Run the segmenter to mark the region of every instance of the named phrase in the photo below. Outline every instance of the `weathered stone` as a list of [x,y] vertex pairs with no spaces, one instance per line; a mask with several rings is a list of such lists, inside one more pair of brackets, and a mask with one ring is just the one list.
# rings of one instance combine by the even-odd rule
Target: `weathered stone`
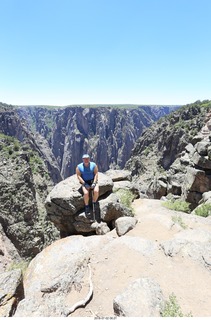
[[131,172],[127,170],[115,170],[112,169],[108,170],[104,173],[108,176],[114,181],[112,182],[121,181],[125,181],[123,180],[131,181],[132,179]]
[[0,276],[0,317],[8,317],[13,315],[16,308],[17,302],[23,298],[22,273],[20,269],[18,269],[11,271],[2,273]]
[[135,226],[137,222],[137,219],[133,217],[119,217],[115,222],[116,231],[119,237],[125,234],[129,231],[133,229]]
[[181,184],[178,183],[174,181],[173,182],[172,180],[170,185],[168,185],[167,191],[168,189],[168,193],[172,193],[174,195],[181,195],[182,189]]
[[186,154],[185,152],[184,157],[183,155],[180,159],[181,164],[188,165],[189,165],[191,160],[190,161],[190,157],[187,152]]
[[188,154],[192,155],[195,151],[196,150],[194,146],[190,143],[189,143],[185,146],[185,150],[189,153]]
[[211,191],[207,191],[209,192],[205,192],[202,194],[202,198],[203,202],[208,202],[206,201],[211,200]]
[[133,183],[129,181],[116,181],[118,182],[114,182],[113,192],[114,190],[114,192],[119,190],[121,189],[125,190],[129,190],[134,195],[134,199],[139,197],[140,196],[139,189],[136,184]]
[[148,194],[152,193],[153,194],[155,199],[160,199],[162,196],[166,196],[167,192],[167,183],[159,179],[154,179],[154,180],[150,185],[148,188],[147,193]]
[[143,278],[135,280],[122,294],[117,296],[114,300],[113,305],[114,311],[116,316],[127,317],[159,317],[161,312],[162,307],[164,302],[163,295],[160,287],[157,282],[150,278]]
[[207,149],[209,145],[210,147],[210,142],[204,141],[199,141],[201,142],[196,143],[195,147],[199,155],[203,156],[207,156]]
[[192,138],[192,141],[191,141],[194,146],[199,142],[203,140],[204,138],[204,137],[200,132]]
[[0,226],[0,274],[4,272],[14,263],[18,263],[22,261],[22,260],[17,250],[14,245],[8,238],[5,234],[5,233],[1,225]]
[[202,193],[206,192],[210,190],[211,181],[208,176],[207,177],[205,173],[203,170],[199,170],[194,168],[189,167],[191,168],[187,168],[187,173],[185,177],[184,186],[184,190],[187,190],[194,191]]
[[192,158],[192,162],[197,166],[203,169],[208,170],[206,169],[211,169],[211,160],[207,159],[209,158],[204,156],[201,156],[199,153],[195,152]]
[[44,317],[67,316],[70,308],[73,304],[84,297],[83,289],[85,290],[89,285],[89,277],[88,262],[92,251],[99,245],[101,238],[96,236],[91,237],[73,236],[56,241],[50,246],[46,248],[32,260],[26,272],[24,279],[24,284],[25,298],[18,305],[15,317]]
[[124,216],[130,216],[131,214],[131,210],[130,210],[121,204],[116,194],[111,194],[105,199],[101,199],[103,200],[99,201],[100,211],[101,219],[106,222],[109,222],[114,221],[118,218]]
[[92,229],[94,229],[97,235],[103,235],[109,232],[110,232],[110,230],[107,224],[107,223],[101,221],[100,223],[96,222],[95,222],[91,225]]
[[[199,263],[204,265],[207,268],[211,270],[211,265],[209,265],[209,260],[208,255],[210,258],[211,254],[210,242],[211,240],[211,231],[202,230],[198,229],[199,230],[186,230],[182,231],[176,235],[174,239],[168,240],[161,243],[161,246],[165,254],[172,257],[179,254],[185,256],[189,257],[195,260]],[[206,257],[206,262],[204,258],[204,257]]]

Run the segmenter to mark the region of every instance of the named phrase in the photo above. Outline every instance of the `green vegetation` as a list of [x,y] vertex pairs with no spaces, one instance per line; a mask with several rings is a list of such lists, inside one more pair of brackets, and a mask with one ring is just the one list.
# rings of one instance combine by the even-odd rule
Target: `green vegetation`
[[182,216],[177,216],[179,215],[175,216],[172,216],[172,220],[174,223],[178,223],[184,230],[185,228],[186,230],[187,226],[183,221],[181,217]]
[[143,154],[144,152],[145,157],[146,156],[150,153],[151,149],[152,148],[148,146],[148,147],[145,148]]
[[0,149],[5,158],[11,158],[11,155],[14,159],[16,155],[19,152],[20,148],[20,143],[16,138],[2,134],[0,134]]
[[183,314],[181,308],[178,303],[177,300],[177,299],[174,293],[172,293],[169,297],[169,301],[166,301],[163,310],[161,312],[161,316],[164,317],[192,317],[192,314],[190,313],[186,315]]
[[39,171],[39,167],[41,164],[41,166],[43,165],[43,161],[40,156],[39,156],[37,152],[31,152],[30,155],[29,162],[33,173],[37,173]]
[[[199,100],[191,104],[188,104],[180,108],[176,111],[166,116],[166,119],[168,119],[171,127],[178,131],[179,130],[183,129],[185,133],[189,135],[189,136],[193,136],[197,134],[197,133],[202,127],[204,122],[199,120],[202,119],[206,114],[206,113],[210,111],[211,107],[211,101],[207,100],[202,101],[202,102]],[[158,120],[162,122],[162,119]]]
[[177,211],[181,211],[183,212],[190,213],[190,203],[177,199],[178,200],[172,200],[164,202],[165,203],[161,204],[169,209]]
[[194,212],[196,215],[204,217],[207,217],[211,215],[211,204],[202,204],[202,205],[196,208]]
[[30,261],[24,260],[23,260],[19,262],[13,262],[8,266],[7,271],[13,271],[11,270],[21,269],[23,275],[24,275],[28,266]]
[[121,205],[123,205],[131,210],[132,210],[132,214],[134,215],[134,211],[132,207],[132,202],[134,199],[135,198],[133,194],[130,190],[122,189],[120,189],[116,191],[115,192],[119,198],[121,203],[123,204]]

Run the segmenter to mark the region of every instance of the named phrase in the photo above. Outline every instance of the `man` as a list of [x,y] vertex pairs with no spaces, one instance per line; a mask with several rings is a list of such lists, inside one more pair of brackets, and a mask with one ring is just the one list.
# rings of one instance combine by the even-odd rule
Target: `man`
[[92,198],[93,204],[93,208],[95,205],[99,195],[98,176],[98,168],[96,164],[96,163],[90,161],[90,157],[88,154],[84,154],[82,157],[83,162],[76,166],[76,174],[80,183],[82,184],[82,188],[85,206],[85,214],[89,214],[89,192],[91,188],[94,192],[93,193],[93,200]]

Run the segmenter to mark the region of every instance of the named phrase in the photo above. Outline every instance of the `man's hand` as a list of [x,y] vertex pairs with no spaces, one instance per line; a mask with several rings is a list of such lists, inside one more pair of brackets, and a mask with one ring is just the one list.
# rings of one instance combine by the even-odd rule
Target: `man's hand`
[[91,185],[91,189],[94,189],[96,185],[96,183],[94,183]]

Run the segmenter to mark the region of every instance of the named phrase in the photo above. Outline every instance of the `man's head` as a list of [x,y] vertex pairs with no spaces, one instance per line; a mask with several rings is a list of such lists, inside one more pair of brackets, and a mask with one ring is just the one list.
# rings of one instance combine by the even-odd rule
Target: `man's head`
[[88,165],[90,161],[90,156],[87,154],[85,154],[82,156],[83,162],[85,165]]

